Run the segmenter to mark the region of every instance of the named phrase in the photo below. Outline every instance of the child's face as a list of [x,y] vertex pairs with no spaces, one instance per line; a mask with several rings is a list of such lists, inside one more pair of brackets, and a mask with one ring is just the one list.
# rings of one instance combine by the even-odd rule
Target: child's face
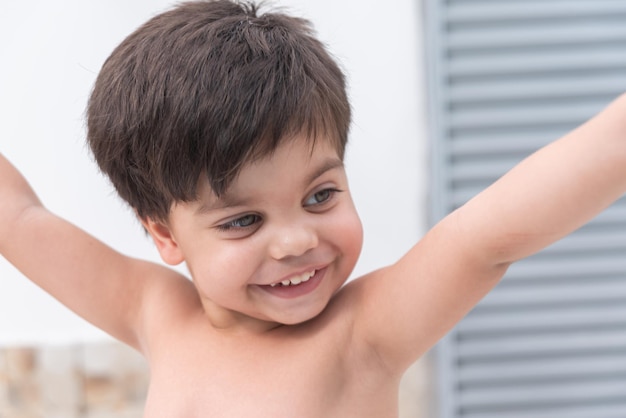
[[206,181],[201,185],[198,201],[174,206],[170,215],[170,230],[182,257],[186,261],[208,316],[217,327],[237,326],[245,323],[271,327],[277,324],[295,324],[313,318],[323,310],[335,292],[344,284],[356,262],[362,246],[362,227],[351,198],[343,165],[329,141],[318,140],[313,149],[304,139],[295,139],[279,147],[274,154],[246,165],[224,195],[217,199]]

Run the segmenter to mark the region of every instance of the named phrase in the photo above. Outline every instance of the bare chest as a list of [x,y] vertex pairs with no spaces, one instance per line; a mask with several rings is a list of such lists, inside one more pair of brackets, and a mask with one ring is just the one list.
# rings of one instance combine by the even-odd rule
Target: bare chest
[[346,352],[341,352],[345,347],[335,347],[319,341],[303,341],[291,344],[242,346],[228,344],[224,346],[201,345],[182,347],[171,351],[152,368],[151,386],[145,409],[145,418],[174,417],[252,417],[293,418],[373,417],[380,418],[397,416],[397,382],[374,371],[357,369],[358,363]]

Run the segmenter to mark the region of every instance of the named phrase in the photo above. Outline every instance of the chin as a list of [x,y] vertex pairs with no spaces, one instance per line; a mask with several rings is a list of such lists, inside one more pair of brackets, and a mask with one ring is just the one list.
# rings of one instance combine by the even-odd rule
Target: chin
[[277,318],[276,322],[286,325],[292,326],[302,324],[318,317],[325,309],[326,305],[325,305],[320,308],[307,310],[307,312],[299,312],[289,316],[289,317],[282,316],[281,318]]

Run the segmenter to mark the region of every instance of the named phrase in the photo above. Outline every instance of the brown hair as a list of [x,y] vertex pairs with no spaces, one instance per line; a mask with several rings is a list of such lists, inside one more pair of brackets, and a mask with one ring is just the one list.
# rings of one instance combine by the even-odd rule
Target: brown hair
[[191,201],[196,198],[198,179],[206,174],[214,193],[223,193],[245,163],[273,152],[283,140],[302,134],[312,140],[322,137],[331,140],[342,159],[350,125],[350,111],[343,74],[320,42],[316,39],[307,21],[280,13],[259,14],[256,5],[225,0],[188,2],[154,17],[125,39],[105,62],[93,89],[87,109],[88,142],[100,168],[111,180],[120,196],[127,201],[140,217],[166,221],[172,204],[179,201]]

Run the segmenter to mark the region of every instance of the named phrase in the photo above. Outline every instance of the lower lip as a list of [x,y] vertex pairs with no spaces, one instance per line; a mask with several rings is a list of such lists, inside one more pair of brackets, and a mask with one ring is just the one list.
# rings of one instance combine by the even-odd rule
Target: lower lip
[[309,280],[298,285],[283,286],[279,285],[273,287],[269,285],[259,286],[265,291],[275,296],[287,299],[296,298],[308,294],[317,288],[321,282],[326,271],[326,268],[320,270],[316,270],[314,275]]

